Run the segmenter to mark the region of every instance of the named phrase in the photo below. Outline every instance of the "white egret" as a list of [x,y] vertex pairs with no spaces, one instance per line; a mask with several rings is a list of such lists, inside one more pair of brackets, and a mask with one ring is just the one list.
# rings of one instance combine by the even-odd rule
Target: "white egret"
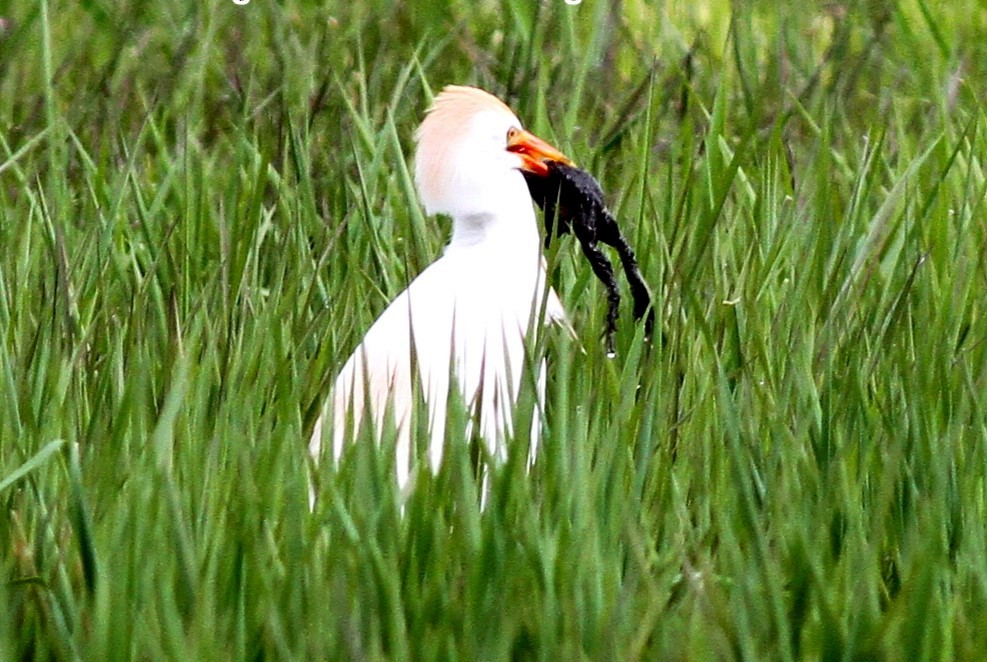
[[[438,95],[416,133],[417,148],[414,161],[416,187],[427,214],[448,214],[453,222],[451,239],[443,254],[427,268],[384,310],[340,371],[309,444],[314,458],[320,458],[324,434],[337,460],[369,411],[379,432],[389,411],[397,428],[396,469],[399,485],[404,489],[413,468],[410,416],[415,400],[413,383],[417,378],[427,408],[430,466],[436,471],[442,458],[450,377],[454,379],[492,456],[504,457],[503,441],[513,430],[513,411],[526,367],[524,338],[544,307],[545,323],[565,321],[565,314],[557,295],[546,286],[546,272],[532,199],[521,171],[547,175],[543,160],[570,163],[558,150],[523,129],[516,115],[495,96],[475,88],[449,85]],[[544,390],[544,361],[538,361],[536,378],[541,398]],[[536,450],[538,419],[533,422],[532,456]],[[324,430],[329,419],[332,432]]]

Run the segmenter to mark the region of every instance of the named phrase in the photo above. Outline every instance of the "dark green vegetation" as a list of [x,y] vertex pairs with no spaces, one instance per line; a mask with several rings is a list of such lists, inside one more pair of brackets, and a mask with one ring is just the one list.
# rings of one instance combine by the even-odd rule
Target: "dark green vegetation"
[[[710,659],[975,658],[987,651],[987,116],[987,11],[981,1],[663,3],[542,0],[383,2],[91,0],[35,0],[0,4],[0,321],[0,658],[281,659]],[[552,244],[553,274],[581,338],[549,337],[551,371],[544,451],[528,476],[521,451],[493,473],[491,503],[480,513],[466,449],[454,443],[437,478],[423,479],[401,513],[385,455],[366,444],[338,471],[320,471],[322,500],[308,512],[305,438],[333,373],[386,303],[441,250],[448,223],[422,217],[408,172],[411,136],[434,90],[449,82],[478,84],[505,98],[528,124],[599,178],[653,288],[664,342],[646,350],[625,306],[613,361],[603,354],[604,296],[571,236]]]

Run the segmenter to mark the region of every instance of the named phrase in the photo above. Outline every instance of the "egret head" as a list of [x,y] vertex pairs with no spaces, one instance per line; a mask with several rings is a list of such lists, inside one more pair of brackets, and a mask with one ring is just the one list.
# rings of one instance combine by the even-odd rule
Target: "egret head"
[[558,150],[524,130],[515,114],[501,101],[494,96],[476,88],[461,86],[447,86],[440,93],[416,133],[415,178],[420,197],[428,214],[445,213],[455,217],[487,213],[498,208],[503,197],[517,191],[527,191],[520,170],[547,175],[546,160],[570,163]]

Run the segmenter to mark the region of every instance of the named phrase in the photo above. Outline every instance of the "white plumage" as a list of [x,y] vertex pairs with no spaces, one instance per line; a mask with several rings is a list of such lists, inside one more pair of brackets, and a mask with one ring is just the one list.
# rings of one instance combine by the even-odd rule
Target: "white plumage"
[[[443,255],[423,271],[382,313],[341,369],[312,437],[309,450],[318,459],[321,453],[326,419],[331,420],[333,456],[338,459],[348,439],[356,435],[346,424],[350,417],[358,429],[368,409],[378,432],[386,425],[385,414],[391,412],[397,429],[396,468],[399,485],[405,487],[413,467],[410,416],[413,405],[413,365],[417,369],[429,421],[429,457],[433,471],[439,467],[443,450],[450,375],[454,375],[464,401],[478,417],[479,431],[494,457],[504,457],[503,438],[513,430],[513,410],[526,368],[524,339],[540,312],[545,291],[545,322],[563,321],[566,315],[556,294],[548,288],[534,209],[521,169],[544,173],[543,159],[568,160],[555,149],[523,130],[515,114],[496,97],[475,88],[449,85],[438,96],[416,134],[415,175],[418,192],[428,214],[448,214],[453,220],[452,238]],[[543,397],[544,361],[538,361],[539,397]],[[532,454],[536,448],[538,421],[533,424]]]

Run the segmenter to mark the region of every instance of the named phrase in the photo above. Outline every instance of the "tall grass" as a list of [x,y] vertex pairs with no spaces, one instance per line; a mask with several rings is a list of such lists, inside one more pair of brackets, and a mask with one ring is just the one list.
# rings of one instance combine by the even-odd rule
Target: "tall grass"
[[[827,3],[522,1],[388,3],[43,1],[0,9],[0,560],[0,658],[283,659],[615,659],[978,658],[987,647],[987,197],[984,92],[987,85],[987,11],[978,0]],[[662,331],[649,346],[624,310],[615,360],[603,348],[604,294],[569,238],[552,255],[552,275],[579,337],[549,337],[549,391],[542,453],[529,473],[521,442],[492,474],[489,502],[481,512],[467,445],[452,443],[439,475],[422,477],[405,503],[397,492],[386,447],[356,446],[341,466],[314,468],[321,497],[310,513],[305,440],[336,370],[383,307],[442,250],[449,222],[422,215],[408,170],[413,131],[434,91],[449,82],[478,84],[506,99],[529,125],[600,177],[654,291]]]

